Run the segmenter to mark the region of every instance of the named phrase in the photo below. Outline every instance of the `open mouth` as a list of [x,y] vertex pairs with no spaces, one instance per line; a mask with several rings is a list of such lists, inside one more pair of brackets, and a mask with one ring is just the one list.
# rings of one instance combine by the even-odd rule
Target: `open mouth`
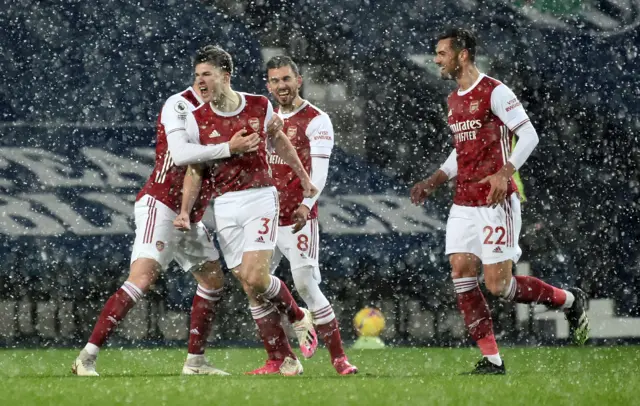
[[202,96],[203,97],[207,97],[209,93],[209,91],[207,87],[205,86],[200,86],[199,89]]
[[288,90],[279,90],[277,94],[281,97],[288,97],[290,95],[290,91]]

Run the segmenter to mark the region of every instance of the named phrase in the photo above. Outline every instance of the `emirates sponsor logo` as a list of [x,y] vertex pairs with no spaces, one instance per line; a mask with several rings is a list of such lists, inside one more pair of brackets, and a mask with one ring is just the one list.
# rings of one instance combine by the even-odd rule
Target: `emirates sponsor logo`
[[481,120],[477,119],[475,120],[468,120],[454,123],[449,125],[453,133],[458,133],[463,131],[476,130],[481,129],[482,125]]
[[476,139],[477,132],[482,126],[481,120],[468,120],[451,124],[450,123],[450,127],[454,135],[455,142],[458,143]]
[[268,160],[269,164],[282,165],[286,165],[286,163],[282,158],[275,154],[271,154],[268,156]]

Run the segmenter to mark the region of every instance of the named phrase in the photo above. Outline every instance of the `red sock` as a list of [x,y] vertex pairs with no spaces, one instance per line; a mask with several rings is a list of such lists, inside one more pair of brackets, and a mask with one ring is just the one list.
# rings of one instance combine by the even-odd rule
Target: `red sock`
[[251,308],[252,315],[256,323],[266,351],[270,360],[281,360],[288,356],[297,359],[293,353],[289,343],[288,338],[283,328],[279,312],[275,309],[270,302],[266,305]]
[[535,277],[527,276],[514,276],[508,293],[507,298],[519,303],[538,303],[554,307],[560,307],[566,302],[566,294],[564,290],[552,286]]
[[337,319],[333,318],[330,322],[320,325],[316,325],[317,334],[321,336],[326,346],[329,351],[332,361],[339,357],[341,357],[345,355],[343,347],[338,323]]
[[[493,331],[492,320],[490,310],[486,301],[476,281],[473,289],[457,293],[457,301],[458,307],[462,314],[466,325],[472,338],[477,344],[483,355],[493,355],[498,354],[498,350]],[[456,290],[462,290],[466,288],[458,288],[456,282]],[[467,286],[466,289],[470,288],[472,286]]]
[[286,314],[290,323],[293,323],[300,320],[304,317],[304,314],[295,301],[286,285],[278,277],[271,276],[271,280],[269,288],[264,292],[263,296],[273,304],[281,314]]
[[204,354],[207,340],[210,335],[215,317],[217,303],[219,303],[220,296],[222,292],[222,288],[217,290],[207,290],[198,285],[197,292],[193,299],[191,311],[190,332],[189,336],[188,349],[188,354]]
[[[112,295],[105,304],[99,316],[88,342],[100,347],[104,344],[111,334],[116,328],[120,321],[125,317],[128,312],[142,296],[140,291],[131,288],[132,285],[126,286],[130,283],[125,281],[125,284]],[[132,296],[136,297],[135,301]]]

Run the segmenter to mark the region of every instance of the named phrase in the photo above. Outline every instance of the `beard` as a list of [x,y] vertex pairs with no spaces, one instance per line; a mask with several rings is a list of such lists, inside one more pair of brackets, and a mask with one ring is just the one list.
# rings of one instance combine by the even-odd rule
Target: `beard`
[[457,80],[459,77],[461,72],[461,68],[459,64],[456,62],[454,67],[453,68],[453,69],[448,70],[446,69],[441,71],[441,79],[446,80]]

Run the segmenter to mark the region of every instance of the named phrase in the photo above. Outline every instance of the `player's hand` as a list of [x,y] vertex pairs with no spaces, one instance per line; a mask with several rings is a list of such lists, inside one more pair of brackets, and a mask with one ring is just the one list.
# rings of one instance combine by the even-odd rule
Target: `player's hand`
[[311,198],[315,196],[318,192],[318,190],[314,184],[309,180],[303,180],[302,183],[303,190],[303,194],[304,198]]
[[506,197],[508,186],[509,177],[506,176],[500,171],[492,175],[486,177],[479,182],[481,184],[485,183],[489,183],[491,187],[486,202],[488,206],[494,207],[498,204],[504,201]]
[[270,121],[268,122],[267,127],[267,133],[270,135],[274,135],[279,131],[283,129],[283,125],[284,123],[282,118],[277,114],[273,114],[273,115]]
[[191,229],[190,224],[189,214],[187,213],[181,213],[174,219],[173,224],[174,226],[181,231],[188,231]]
[[261,141],[259,135],[256,133],[245,135],[248,131],[246,129],[242,129],[236,132],[229,142],[229,147],[231,154],[240,154],[249,152],[253,152],[257,150],[260,142]]
[[412,188],[410,192],[410,196],[411,202],[415,205],[419,205],[423,204],[430,195],[435,191],[434,187],[430,186],[426,180],[424,180],[415,184]]
[[293,212],[292,218],[295,223],[292,232],[294,234],[300,231],[306,224],[308,216],[310,212],[310,208],[303,204],[302,204]]

